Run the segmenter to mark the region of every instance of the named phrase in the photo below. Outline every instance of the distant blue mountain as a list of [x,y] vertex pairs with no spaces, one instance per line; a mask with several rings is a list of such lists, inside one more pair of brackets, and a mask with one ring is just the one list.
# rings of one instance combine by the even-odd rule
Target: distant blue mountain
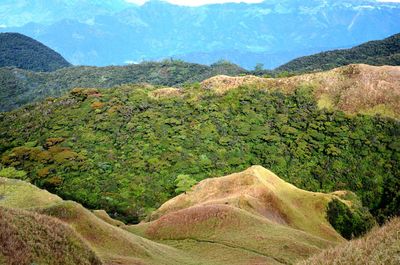
[[400,3],[383,3],[371,0],[268,0],[258,4],[225,4],[194,7],[186,7],[169,4],[161,1],[151,1],[141,6],[129,4],[122,0],[105,1],[37,0],[26,1],[18,0],[2,0],[0,4],[0,31],[9,31],[22,33],[40,41],[62,54],[66,59],[74,64],[97,65],[123,64],[145,60],[155,60],[170,57],[183,59],[192,62],[211,63],[221,59],[226,59],[250,69],[257,63],[263,63],[266,68],[273,68],[299,56],[332,49],[347,48],[370,40],[381,39],[400,32]]

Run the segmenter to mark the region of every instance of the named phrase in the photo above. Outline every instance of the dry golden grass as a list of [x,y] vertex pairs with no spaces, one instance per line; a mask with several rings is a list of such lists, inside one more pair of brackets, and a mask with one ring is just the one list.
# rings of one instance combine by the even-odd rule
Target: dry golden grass
[[[5,182],[5,196],[0,198],[0,207],[4,207],[0,213],[0,264],[29,264],[35,260],[39,264],[97,264],[95,263],[85,263],[85,253],[79,254],[82,248],[78,248],[83,241],[88,251],[97,255],[103,264],[112,264],[129,265],[138,264],[161,265],[200,264],[185,253],[175,248],[157,243],[133,234],[119,227],[122,223],[112,219],[103,211],[96,211],[96,214],[86,209],[76,202],[64,201],[59,197],[25,182],[11,179],[0,179]],[[83,260],[74,260],[74,253]],[[65,253],[65,257],[60,258],[59,253]],[[19,214],[9,215],[10,212]],[[20,250],[27,254],[22,255]],[[28,240],[32,237],[32,242]],[[14,243],[19,245],[15,247]],[[76,241],[73,236],[77,237]]]
[[106,211],[102,210],[93,210],[92,212],[95,216],[108,223],[115,226],[119,227],[124,226],[124,223],[118,220],[116,220],[112,218],[108,215]]
[[0,207],[0,256],[2,256],[3,263],[12,265],[39,264],[49,264],[47,265],[69,264],[73,265],[78,264],[86,265],[95,264],[103,264],[100,260],[89,247],[73,229],[54,218],[23,210],[11,209]]
[[182,90],[177,88],[169,87],[164,87],[166,88],[162,88],[154,90],[150,92],[150,96],[156,99],[158,99],[168,97],[176,97],[182,95]]
[[291,93],[298,87],[302,85],[307,85],[313,87],[316,99],[321,107],[325,107],[338,109],[350,114],[362,113],[367,114],[378,114],[394,118],[400,118],[400,66],[371,66],[362,64],[345,66],[324,72],[308,74],[285,78],[262,78],[251,76],[238,77],[216,76],[202,82],[203,89],[213,89],[217,94],[222,94],[229,90],[245,86],[271,90],[278,89],[286,93]]
[[329,265],[391,265],[396,265],[400,264],[400,218],[395,218],[381,228],[377,228],[362,238],[340,245],[334,248],[328,249],[317,255],[312,257],[305,261],[299,263],[299,265],[318,265],[322,264]]
[[317,253],[324,249],[346,241],[331,227],[326,218],[326,206],[332,198],[340,198],[342,193],[323,194],[304,191],[284,181],[268,170],[260,166],[254,166],[244,171],[227,176],[203,180],[186,193],[178,196],[165,203],[151,215],[150,222],[124,228],[133,233],[176,247],[192,255],[200,253],[231,253],[232,258],[217,255],[204,255],[205,258],[215,257],[208,264],[291,264]]
[[187,209],[194,206],[205,206],[209,205],[216,206],[229,206],[240,209],[267,220],[272,223],[283,225],[298,229],[319,237],[340,243],[343,239],[331,226],[325,217],[325,211],[327,204],[331,201],[333,197],[339,197],[334,194],[327,194],[310,192],[299,189],[292,185],[284,181],[270,171],[260,166],[254,166],[244,171],[227,176],[207,179],[194,186],[190,192],[178,196],[166,202],[156,211],[151,215],[151,220],[155,220],[163,216],[183,209]]

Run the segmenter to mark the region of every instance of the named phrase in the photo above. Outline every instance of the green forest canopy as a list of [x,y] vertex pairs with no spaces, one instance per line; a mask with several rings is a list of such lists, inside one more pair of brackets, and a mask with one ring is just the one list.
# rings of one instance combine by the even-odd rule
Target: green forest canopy
[[400,136],[399,120],[361,115],[349,116],[339,111],[319,110],[309,87],[299,87],[295,93],[286,95],[279,91],[267,92],[248,87],[231,90],[224,95],[217,95],[212,91],[204,91],[197,85],[188,85],[180,95],[157,98],[151,97],[153,88],[148,86],[126,85],[111,89],[75,89],[59,99],[51,99],[7,113],[0,114],[0,142],[1,164],[28,172],[28,179],[40,187],[44,187],[68,199],[73,199],[91,208],[103,208],[114,216],[134,223],[143,218],[147,213],[175,195],[175,180],[178,175],[185,174],[198,181],[205,178],[226,175],[258,164],[270,169],[285,180],[303,189],[326,192],[345,189],[356,192],[379,222],[392,215],[399,215],[400,205]]

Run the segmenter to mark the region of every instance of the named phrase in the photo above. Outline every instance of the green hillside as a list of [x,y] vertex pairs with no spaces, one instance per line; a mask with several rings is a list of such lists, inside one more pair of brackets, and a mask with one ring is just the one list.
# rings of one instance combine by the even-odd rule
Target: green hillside
[[0,33],[0,67],[14,67],[33,71],[44,72],[52,71],[71,66],[62,56],[53,50],[39,42],[31,38],[18,33]]
[[400,121],[379,116],[347,115],[340,111],[319,109],[310,88],[302,86],[290,93],[247,87],[232,89],[222,95],[213,90],[205,90],[195,85],[188,87],[183,91],[178,89],[158,89],[150,86],[126,85],[110,89],[75,89],[61,98],[49,100],[0,115],[0,153],[3,166],[26,170],[30,182],[52,191],[65,198],[75,200],[90,208],[101,208],[116,217],[132,222],[137,222],[168,199],[176,195],[174,181],[179,174],[186,174],[198,180],[239,171],[255,164],[270,168],[285,180],[303,189],[328,192],[336,190],[346,189],[356,192],[379,221],[392,214],[399,214],[399,169]]
[[298,73],[328,70],[341,66],[359,63],[373,65],[400,65],[400,34],[397,34],[382,40],[371,41],[352,48],[350,49],[336,50],[324,52],[309,56],[301,57],[291,61],[277,68],[276,71],[281,72],[281,71],[298,72]]
[[90,87],[109,88],[118,85],[132,83],[149,83],[155,85],[176,86],[180,86],[186,83],[198,82],[208,78],[219,74],[232,75],[238,75],[247,71],[233,64],[226,62],[220,62],[209,66],[187,63],[180,61],[166,60],[162,62],[147,62],[136,65],[122,66],[98,67],[72,67],[61,69],[57,71],[44,73],[35,72],[12,68],[0,68],[0,111],[8,111],[25,104],[38,101],[48,97],[60,96],[70,89],[77,87]]

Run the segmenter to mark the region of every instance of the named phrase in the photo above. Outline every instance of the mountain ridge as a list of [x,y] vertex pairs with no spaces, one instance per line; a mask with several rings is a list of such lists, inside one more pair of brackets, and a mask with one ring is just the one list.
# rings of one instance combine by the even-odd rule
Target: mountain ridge
[[328,70],[345,65],[359,63],[379,66],[380,65],[400,65],[400,33],[399,33],[382,40],[371,41],[349,49],[333,50],[295,59],[277,68],[276,71],[307,72]]
[[53,50],[39,42],[22,34],[16,33],[0,33],[0,67],[14,67],[22,69],[43,72],[48,72],[71,66],[62,56]]

